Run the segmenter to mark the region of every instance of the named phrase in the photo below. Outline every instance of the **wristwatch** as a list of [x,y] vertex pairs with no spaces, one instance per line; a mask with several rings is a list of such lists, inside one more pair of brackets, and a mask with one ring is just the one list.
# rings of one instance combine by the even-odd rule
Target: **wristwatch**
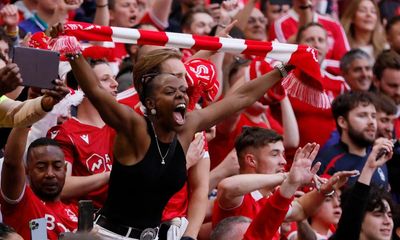
[[277,69],[280,73],[282,78],[286,78],[288,74],[288,72],[283,64],[277,64],[275,67],[274,65],[274,69]]

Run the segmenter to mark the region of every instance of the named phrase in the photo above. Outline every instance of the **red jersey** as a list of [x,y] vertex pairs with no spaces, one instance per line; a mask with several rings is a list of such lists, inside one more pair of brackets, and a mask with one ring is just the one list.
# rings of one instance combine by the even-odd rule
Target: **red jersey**
[[188,203],[188,189],[187,182],[186,182],[180,191],[176,192],[170,199],[168,203],[165,207],[162,216],[162,222],[167,221],[169,221],[176,217],[186,217],[187,215]]
[[272,196],[267,199],[262,209],[258,213],[253,220],[247,230],[242,240],[253,240],[268,239],[277,240],[282,239],[279,233],[279,229],[286,216],[288,211],[289,211],[291,202],[293,201],[294,197],[288,199],[284,197],[280,194],[279,188]]
[[400,117],[397,117],[394,121],[394,130],[395,132],[394,131],[395,137],[396,139],[400,138]]
[[[307,143],[312,142],[316,142],[322,146],[329,138],[332,131],[336,129],[336,124],[332,114],[332,109],[323,109],[314,107],[299,100],[300,99],[289,97],[299,126],[300,146],[303,146]],[[331,101],[337,96],[349,90],[349,88],[342,77],[334,76],[322,70],[323,79],[322,84]],[[316,133],[315,126],[318,126],[318,133]]]
[[[235,141],[240,134],[242,130],[243,126],[252,126],[270,129],[270,126],[263,122],[256,123],[251,120],[246,114],[240,114],[239,119],[233,131],[232,130],[229,134],[225,134],[218,131],[218,125],[217,128],[216,137],[210,141],[209,146],[208,144],[209,149],[211,164],[211,169],[215,168],[219,164],[221,163],[228,154],[234,147]],[[276,127],[276,131],[283,130],[278,126],[277,122],[273,122]]]
[[[328,17],[314,13],[313,22],[318,22],[324,27],[327,32],[328,36],[328,47],[329,49],[326,56],[326,59],[340,60],[345,53],[350,50],[350,47],[345,33],[341,25],[336,21]],[[287,42],[289,38],[296,34],[297,34],[299,17],[297,13],[292,9],[287,14],[278,19],[270,26],[268,34],[269,41],[277,39],[278,41],[283,43]]]
[[138,94],[135,88],[133,87],[130,88],[120,93],[118,93],[117,97],[117,101],[122,104],[127,106],[131,108],[136,112],[141,115],[143,115],[144,111],[144,108],[141,102]]
[[[115,136],[115,130],[106,125],[101,128],[96,127],[79,122],[76,118],[71,118],[62,124],[54,127],[49,130],[47,135],[58,142],[65,155],[65,160],[72,164],[72,176],[89,176],[95,174],[111,171],[113,160],[113,147]],[[101,188],[88,194],[87,196],[82,197],[82,199],[92,199],[96,208],[101,208],[106,200],[108,191],[108,185],[106,185]]]
[[78,225],[78,211],[76,205],[73,204],[67,205],[60,201],[54,202],[45,202],[39,199],[33,192],[29,186],[26,186],[21,198],[18,202],[6,199],[1,193],[1,209],[4,222],[14,228],[23,238],[27,240],[31,239],[29,224],[31,220],[39,218],[46,218],[47,222],[47,236],[49,240],[57,240],[60,233],[67,232],[71,232],[76,230]]
[[212,218],[212,225],[214,229],[218,223],[224,219],[229,217],[236,216],[242,216],[247,217],[253,220],[257,214],[262,208],[265,204],[268,198],[263,197],[259,191],[255,191],[244,195],[241,205],[237,207],[229,209],[222,209],[219,205],[218,201],[215,201],[214,204]]
[[[262,195],[259,191],[255,191],[244,195],[241,205],[237,207],[230,209],[223,209],[219,206],[218,201],[215,201],[213,210],[212,219],[212,225],[214,229],[218,223],[224,219],[229,217],[236,216],[242,216],[247,217],[253,220],[268,202],[268,198],[262,196]],[[274,239],[278,240],[280,236],[279,232],[275,230],[274,235]]]

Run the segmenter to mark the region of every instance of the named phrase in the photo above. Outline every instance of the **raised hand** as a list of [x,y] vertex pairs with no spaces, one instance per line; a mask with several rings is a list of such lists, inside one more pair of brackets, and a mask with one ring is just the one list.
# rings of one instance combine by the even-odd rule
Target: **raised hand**
[[333,191],[336,190],[340,189],[347,181],[349,177],[353,177],[358,175],[361,173],[357,170],[352,170],[354,171],[341,171],[337,172],[328,180],[324,178],[321,178],[316,175],[315,174],[314,180],[316,187],[320,192],[324,194],[328,194]]
[[18,67],[15,63],[8,63],[6,66],[1,69],[0,70],[0,96],[12,91],[22,84],[22,80],[19,68]]
[[57,23],[47,29],[46,30],[45,32],[47,36],[54,38],[58,37],[60,34],[64,32],[64,25],[61,23]]
[[9,28],[16,28],[18,24],[19,20],[18,10],[16,6],[12,4],[6,4],[0,11],[0,15],[4,23],[6,27],[7,25],[7,31],[13,30]]
[[312,182],[313,178],[319,169],[321,163],[317,163],[312,167],[312,163],[316,156],[320,147],[319,144],[313,143],[307,143],[302,149],[301,147],[296,151],[294,159],[292,166],[288,175],[288,179],[289,183],[300,186],[308,184]]
[[[394,145],[392,141],[388,139],[384,138],[380,138],[376,140],[375,141],[372,150],[362,170],[359,179],[358,177],[358,182],[368,185],[370,184],[373,175],[376,169],[384,165],[388,160],[392,158],[393,154],[393,147]],[[378,155],[382,150],[386,151],[386,154],[381,155],[377,160]]]
[[193,166],[199,161],[203,158],[205,152],[204,147],[204,143],[205,141],[203,133],[197,133],[195,139],[193,140],[189,146],[186,157],[187,161],[186,165],[188,169]]
[[215,36],[218,37],[230,37],[229,34],[232,29],[238,21],[236,20],[233,21],[224,28],[223,28],[220,30],[219,31],[220,27],[217,28],[217,32]]
[[41,91],[44,95],[42,101],[42,106],[43,110],[48,111],[52,110],[53,106],[63,99],[69,92],[69,90],[65,83],[62,81],[57,79],[55,82],[56,85],[53,90],[43,89]]
[[[371,168],[375,169],[381,166],[385,163],[390,159],[392,158],[393,154],[393,149],[394,145],[392,141],[386,138],[377,138],[379,139],[375,140],[373,148],[369,156],[365,165],[365,167]],[[381,155],[380,159],[377,159],[378,155],[381,150],[385,150],[387,154]]]

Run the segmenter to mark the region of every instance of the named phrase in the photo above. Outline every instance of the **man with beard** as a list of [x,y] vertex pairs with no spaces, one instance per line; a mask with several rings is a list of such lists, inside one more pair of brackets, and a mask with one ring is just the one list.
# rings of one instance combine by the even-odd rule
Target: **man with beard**
[[[29,224],[31,220],[39,218],[45,218],[47,223],[47,239],[53,240],[57,240],[60,233],[65,232],[71,232],[76,230],[78,221],[76,205],[66,205],[60,201],[60,195],[64,185],[66,174],[66,165],[63,152],[55,140],[45,138],[41,138],[34,141],[28,148],[26,166],[24,166],[23,157],[29,128],[14,128],[9,136],[5,151],[4,161],[1,176],[1,193],[0,200],[4,222],[12,227],[25,239],[31,239]],[[28,186],[26,179],[30,179]]]
[[[358,92],[346,93],[338,96],[332,103],[332,111],[340,137],[339,143],[327,148],[319,153],[315,162],[321,162],[321,166],[319,170],[318,174],[326,174],[333,175],[335,172],[347,170],[357,170],[361,171],[370,153],[377,134],[377,121],[376,116],[377,112],[375,106],[375,96],[368,92],[362,92]],[[388,185],[388,174],[386,165],[377,168],[372,178],[372,182],[387,189]],[[354,184],[357,178],[350,178],[348,184]]]

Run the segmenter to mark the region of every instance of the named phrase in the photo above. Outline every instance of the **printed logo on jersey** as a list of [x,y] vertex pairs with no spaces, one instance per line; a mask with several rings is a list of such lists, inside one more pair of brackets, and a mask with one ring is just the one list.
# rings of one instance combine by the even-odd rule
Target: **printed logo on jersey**
[[80,136],[82,140],[86,142],[88,145],[89,143],[89,138],[88,134],[84,134]]
[[64,211],[65,209],[66,214],[70,219],[70,220],[74,222],[78,222],[78,218],[74,212],[69,208],[65,208]]
[[104,157],[98,154],[92,154],[86,161],[86,166],[89,172],[93,174],[102,173],[107,171],[111,171],[112,165],[111,160],[108,154],[104,154],[106,155]]
[[51,136],[51,139],[53,139],[58,135],[59,131],[57,130],[53,131],[50,132]]
[[384,173],[382,169],[379,167],[377,170],[378,173],[380,178],[381,178],[382,181],[386,181],[386,178]]

